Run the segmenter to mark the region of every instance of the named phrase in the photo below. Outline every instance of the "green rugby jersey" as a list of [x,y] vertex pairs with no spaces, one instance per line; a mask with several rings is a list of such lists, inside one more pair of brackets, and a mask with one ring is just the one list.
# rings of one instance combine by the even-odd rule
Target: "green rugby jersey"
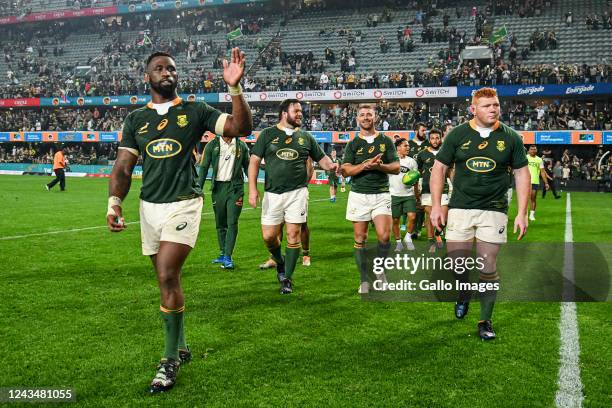
[[263,130],[259,135],[251,153],[265,160],[265,191],[279,194],[307,186],[308,181],[306,160],[310,157],[317,162],[324,158],[325,154],[312,135],[304,130],[296,129],[292,135],[288,135],[277,125]]
[[[358,165],[375,157],[382,152],[382,164],[388,164],[399,160],[396,149],[390,138],[378,133],[371,144],[361,137],[356,137],[347,144],[343,159],[343,163]],[[387,174],[377,170],[362,171],[362,172],[351,178],[351,191],[366,194],[373,194],[389,192],[389,179]]]
[[508,205],[506,192],[510,185],[509,170],[521,168],[527,165],[522,139],[512,128],[498,122],[493,126],[493,130],[487,138],[482,138],[476,129],[476,121],[472,120],[453,129],[446,137],[436,158],[440,162],[448,166],[455,163],[455,173],[453,181],[453,191],[448,208],[474,209],[489,210],[507,213]]
[[416,135],[415,138],[410,140],[409,140],[408,144],[410,149],[409,148],[408,156],[416,160],[417,155],[428,147],[429,147],[429,142],[426,138],[420,145],[415,142],[416,138]]
[[143,158],[143,171],[140,198],[145,201],[156,203],[169,203],[194,198],[201,195],[201,190],[197,183],[196,160],[193,150],[205,131],[215,132],[216,127],[221,130],[227,116],[203,102],[188,102],[176,97],[166,115],[159,115],[151,103],[130,113],[125,119],[119,148],[127,149],[136,154],[140,153]]
[[[327,171],[328,180],[331,181],[336,181],[338,180],[338,176],[337,176],[335,171]],[[340,159],[336,157],[337,158],[333,159],[330,157],[330,158],[333,163],[337,163],[340,166],[342,163]]]
[[[421,194],[430,194],[429,182],[433,165],[436,159],[436,154],[432,151],[430,146],[423,150],[417,155],[416,160],[418,167],[418,169],[421,174]],[[448,183],[445,177],[444,188],[443,193],[447,195],[449,188]]]

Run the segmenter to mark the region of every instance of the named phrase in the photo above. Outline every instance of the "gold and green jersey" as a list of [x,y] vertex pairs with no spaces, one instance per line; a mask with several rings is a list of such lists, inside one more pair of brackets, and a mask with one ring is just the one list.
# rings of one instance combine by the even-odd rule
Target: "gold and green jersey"
[[508,204],[507,199],[507,190],[510,186],[509,171],[523,167],[527,165],[522,139],[512,128],[498,122],[494,126],[488,137],[483,138],[476,129],[476,121],[472,120],[453,129],[446,137],[435,159],[448,166],[455,164],[455,173],[453,181],[453,191],[449,204],[449,208],[490,210],[507,213]]
[[429,147],[429,142],[426,138],[421,144],[419,144],[414,140],[417,140],[415,135],[415,138],[408,141],[409,149],[408,156],[416,160],[417,155],[428,147]]
[[[432,150],[431,146],[429,146],[423,150],[416,156],[416,160],[419,172],[421,173],[421,193],[425,194],[429,194],[430,192],[429,184],[431,173],[438,151]],[[449,189],[448,183],[445,178],[443,193],[445,194],[448,193]]]
[[539,185],[540,175],[541,169],[544,168],[543,159],[537,156],[532,157],[529,155],[526,156],[528,163],[531,179],[531,184]]
[[308,182],[307,169],[307,160],[309,156],[317,162],[324,158],[325,154],[312,135],[305,131],[297,129],[290,135],[278,126],[274,126],[265,129],[260,133],[251,153],[265,160],[265,191],[279,194],[307,186]]
[[140,196],[142,200],[155,203],[169,203],[197,197],[202,194],[197,182],[196,159],[193,151],[205,131],[215,132],[216,127],[222,129],[226,115],[202,102],[189,102],[176,98],[166,114],[159,115],[151,103],[130,113],[125,119],[119,148],[128,150],[133,153],[142,155],[143,163],[142,186]]
[[[382,152],[382,164],[388,164],[399,160],[396,149],[391,139],[379,133],[374,138],[372,143],[361,137],[356,137],[347,144],[344,154],[343,163],[347,163],[357,165],[370,160]],[[389,192],[389,181],[388,174],[377,170],[366,170],[351,178],[351,191],[366,194],[373,194]]]

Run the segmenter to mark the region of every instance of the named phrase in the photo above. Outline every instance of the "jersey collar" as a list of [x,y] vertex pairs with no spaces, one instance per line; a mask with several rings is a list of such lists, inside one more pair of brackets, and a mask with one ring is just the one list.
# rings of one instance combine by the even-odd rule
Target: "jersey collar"
[[[280,124],[280,123],[275,126],[279,129],[279,130],[283,132],[287,135],[285,128]],[[289,129],[287,130],[292,130],[292,135],[300,131],[300,129],[299,127],[295,127],[297,128]]]
[[[475,119],[471,119],[469,122],[469,126],[474,130],[477,131],[477,127]],[[496,121],[492,127],[492,131],[494,131],[498,129],[500,125],[500,121]]]
[[[171,107],[172,106],[176,106],[178,105],[182,102],[182,98],[178,97],[171,101],[172,103]],[[146,106],[150,109],[154,109],[153,102],[151,101],[149,102],[148,102]]]

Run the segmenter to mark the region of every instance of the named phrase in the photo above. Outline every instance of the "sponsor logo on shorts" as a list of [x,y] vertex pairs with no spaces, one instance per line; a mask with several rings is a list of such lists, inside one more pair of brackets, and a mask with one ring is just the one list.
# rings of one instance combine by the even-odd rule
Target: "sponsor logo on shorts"
[[176,230],[179,231],[180,231],[184,230],[187,226],[187,222],[183,222],[176,226]]
[[474,157],[466,160],[466,167],[470,170],[474,172],[481,173],[485,173],[493,171],[496,167],[496,162],[490,158],[484,157]]
[[282,148],[277,151],[276,154],[277,157],[282,160],[289,160],[287,161],[296,160],[299,156],[299,155],[297,151],[293,149],[287,148]]
[[178,141],[168,138],[164,138],[160,139],[153,140],[146,145],[146,151],[149,156],[156,159],[167,158],[174,156],[180,153],[182,149],[182,145]]
[[306,211],[304,210],[306,209],[303,209],[300,214],[302,216],[304,216]]
[[503,226],[499,229],[498,233],[499,231],[499,234],[503,234],[505,230],[505,226]]

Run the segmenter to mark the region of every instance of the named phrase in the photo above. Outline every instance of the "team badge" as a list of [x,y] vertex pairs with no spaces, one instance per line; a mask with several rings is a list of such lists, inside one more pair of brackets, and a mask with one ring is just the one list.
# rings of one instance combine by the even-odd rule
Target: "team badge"
[[146,133],[148,130],[149,122],[146,122],[138,131],[137,133],[140,134]]
[[298,144],[300,145],[304,145],[304,141],[303,137],[299,137],[298,140]]
[[371,146],[368,150],[369,155],[370,154],[374,152],[375,146]]
[[271,143],[276,144],[279,142],[279,137],[277,137],[273,139]]
[[358,154],[363,154],[363,148],[359,148],[356,153],[356,154],[360,155]]
[[497,141],[497,149],[501,152],[505,150],[505,141],[501,140],[503,141]]
[[177,118],[177,125],[181,128],[183,128],[187,126],[188,124],[187,115],[178,115]]
[[379,149],[381,153],[384,153],[386,148],[385,144],[381,144],[379,145],[380,147]]
[[460,149],[465,150],[467,150],[468,149],[471,142],[471,140],[470,140],[466,142],[461,145]]
[[290,144],[292,141],[292,137],[287,137],[289,138],[285,139],[285,144]]
[[488,145],[488,141],[484,141],[478,145],[478,149],[481,150],[485,149]]

